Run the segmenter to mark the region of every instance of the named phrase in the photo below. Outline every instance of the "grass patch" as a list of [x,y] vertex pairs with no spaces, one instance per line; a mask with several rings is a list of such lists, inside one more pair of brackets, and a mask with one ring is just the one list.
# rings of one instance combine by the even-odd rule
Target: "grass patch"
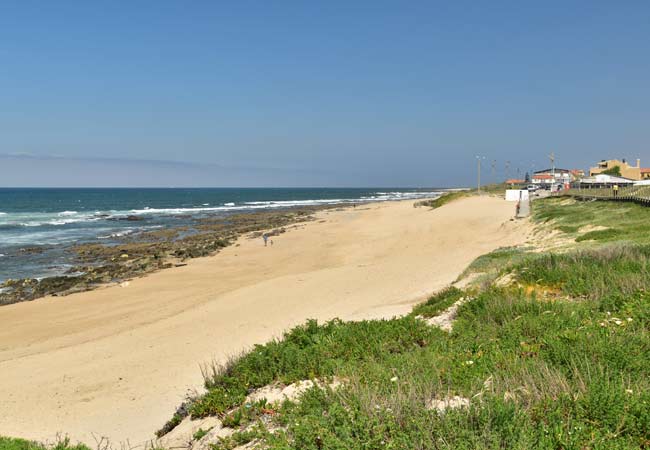
[[205,430],[201,428],[199,428],[193,435],[193,440],[196,441],[197,441],[203,438],[204,437],[209,433],[210,429]]
[[479,273],[500,272],[507,265],[525,258],[529,249],[520,247],[503,247],[481,256],[474,260],[461,275],[458,279],[461,279],[472,273]]
[[520,281],[527,284],[533,284],[558,288],[566,295],[575,298],[597,299],[606,304],[615,299],[623,301],[639,292],[650,290],[650,246],[620,245],[611,245],[605,247],[564,254],[546,254],[531,258],[515,266]]
[[427,200],[420,201],[415,203],[414,206],[425,206],[434,209],[441,207],[444,205],[465,197],[472,195],[471,191],[456,191],[452,192],[448,192],[443,194],[439,197],[435,199]]
[[288,384],[296,381],[345,374],[362,362],[379,359],[388,354],[397,354],[426,345],[436,333],[422,322],[410,316],[399,320],[363,322],[349,324],[336,320],[320,325],[313,320],[286,333],[282,340],[256,346],[252,351],[224,366],[213,366],[204,372],[207,394],[194,402],[189,408],[190,415],[195,418],[213,415],[222,415],[228,410],[241,404],[251,390],[276,382]]
[[[447,192],[435,199],[420,201],[413,204],[417,207],[424,206],[435,209],[462,198],[477,195],[478,191],[475,189],[469,189],[458,191]],[[490,184],[481,187],[481,194],[495,195],[505,197],[505,191],[510,188],[505,184]]]
[[80,444],[72,445],[69,439],[65,438],[50,446],[46,446],[42,444],[35,442],[17,438],[0,437],[0,450],[90,450],[87,446]]
[[449,287],[431,296],[426,302],[416,305],[413,309],[412,314],[416,316],[421,316],[427,318],[433,317],[439,314],[443,311],[451,306],[457,301],[461,299],[464,295],[463,291],[455,287]]
[[604,230],[596,230],[588,232],[576,238],[576,242],[589,241],[603,241],[612,240],[621,236],[622,233],[618,230],[613,228],[609,228]]
[[[588,243],[592,241],[606,242],[625,241],[640,244],[650,244],[650,229],[647,225],[650,220],[650,208],[633,203],[623,202],[579,201],[568,201],[565,196],[534,200],[533,220],[539,223],[552,223],[554,228],[577,237],[575,241]],[[591,231],[581,235],[578,230],[587,226],[608,228],[601,230]]]

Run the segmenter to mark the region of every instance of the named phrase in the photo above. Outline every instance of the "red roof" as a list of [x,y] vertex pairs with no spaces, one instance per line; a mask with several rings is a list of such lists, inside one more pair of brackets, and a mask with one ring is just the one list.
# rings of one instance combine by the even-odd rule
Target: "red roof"
[[546,174],[537,174],[533,176],[533,179],[552,179],[553,177],[552,175]]
[[640,171],[642,173],[650,173],[650,168],[641,168]]
[[525,183],[525,180],[517,179],[509,179],[504,183],[509,184],[521,184]]

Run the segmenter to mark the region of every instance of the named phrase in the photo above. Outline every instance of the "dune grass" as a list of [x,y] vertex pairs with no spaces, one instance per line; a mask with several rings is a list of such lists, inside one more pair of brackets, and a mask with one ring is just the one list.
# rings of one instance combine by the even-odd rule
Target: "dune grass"
[[191,417],[202,417],[221,414],[242,402],[249,391],[276,382],[287,384],[300,380],[347,374],[352,369],[366,361],[381,359],[390,354],[397,354],[421,347],[431,338],[432,330],[422,322],[411,317],[396,321],[382,321],[347,323],[336,320],[320,325],[313,320],[286,333],[281,341],[273,341],[267,344],[256,346],[252,351],[223,367],[215,365],[204,371],[205,383],[209,393],[193,402],[189,410]]
[[415,203],[414,206],[423,206],[435,209],[462,198],[472,195],[472,191],[456,191],[452,192],[448,192],[444,193],[439,197],[434,199],[428,200],[423,200]]
[[[415,203],[414,206],[418,207],[421,206],[429,207],[435,209],[457,200],[470,196],[478,194],[478,190],[476,188],[472,189],[467,189],[459,191],[452,191],[444,193],[439,198],[428,200],[423,200]],[[502,183],[498,184],[489,184],[481,187],[481,194],[504,196],[506,189],[510,188],[505,184]]]
[[[301,379],[336,376],[346,381],[338,390],[315,387],[307,391],[299,400],[276,406],[271,417],[263,421],[256,412],[227,422],[237,430],[232,436],[213,443],[213,450],[225,450],[255,439],[271,449],[361,449],[382,448],[409,449],[634,449],[650,445],[650,280],[647,273],[650,247],[626,244],[557,255],[513,255],[513,259],[497,258],[516,277],[511,287],[489,287],[477,293],[474,300],[461,306],[452,334],[427,326],[413,315],[433,316],[466,293],[453,287],[415,307],[412,316],[390,320],[347,323],[336,321],[320,324],[312,321],[287,333],[282,340],[263,345],[205,377],[208,394],[196,400],[189,411],[195,415],[221,414],[242,400],[248,390],[274,382],[287,383]],[[471,406],[442,413],[426,407],[431,401],[456,395],[469,399]],[[543,295],[549,286],[556,295]],[[256,410],[252,404],[243,410]]]
[[[620,241],[626,241],[641,244],[650,244],[650,228],[648,224],[650,220],[650,208],[633,203],[621,202],[581,201],[575,200],[568,197],[555,197],[537,200],[533,204],[533,219],[541,223],[550,223],[555,228],[575,237],[577,242],[588,241],[598,241],[595,243],[602,243]],[[599,227],[598,230],[580,232],[589,228]]]
[[70,439],[63,439],[54,444],[49,446],[39,443],[22,439],[2,437],[0,435],[0,450],[90,450],[88,447],[82,444],[71,444]]
[[425,302],[417,305],[413,308],[412,315],[428,318],[436,316],[462,298],[465,294],[463,291],[455,287],[450,287],[439,292],[432,296]]

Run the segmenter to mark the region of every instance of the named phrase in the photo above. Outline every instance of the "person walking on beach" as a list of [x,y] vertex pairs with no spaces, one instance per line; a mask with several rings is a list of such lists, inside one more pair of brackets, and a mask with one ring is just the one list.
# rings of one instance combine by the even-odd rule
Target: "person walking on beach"
[[267,233],[264,233],[262,237],[263,237],[264,245],[266,248],[268,239],[269,238]]

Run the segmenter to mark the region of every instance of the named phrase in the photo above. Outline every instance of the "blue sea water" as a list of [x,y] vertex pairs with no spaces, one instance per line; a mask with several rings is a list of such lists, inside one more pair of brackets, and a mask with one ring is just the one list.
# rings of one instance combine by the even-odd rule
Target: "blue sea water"
[[[85,242],[111,243],[123,236],[144,231],[188,224],[198,218],[244,212],[312,205],[356,203],[434,197],[443,189],[299,188],[206,188],[197,189],[181,188],[159,189],[127,188],[68,188],[0,188],[0,282],[10,278],[44,277],[62,274],[72,266],[71,256],[66,250],[71,244]],[[145,220],[133,221],[122,220],[129,216],[136,216]],[[40,251],[28,251],[37,247]]]

